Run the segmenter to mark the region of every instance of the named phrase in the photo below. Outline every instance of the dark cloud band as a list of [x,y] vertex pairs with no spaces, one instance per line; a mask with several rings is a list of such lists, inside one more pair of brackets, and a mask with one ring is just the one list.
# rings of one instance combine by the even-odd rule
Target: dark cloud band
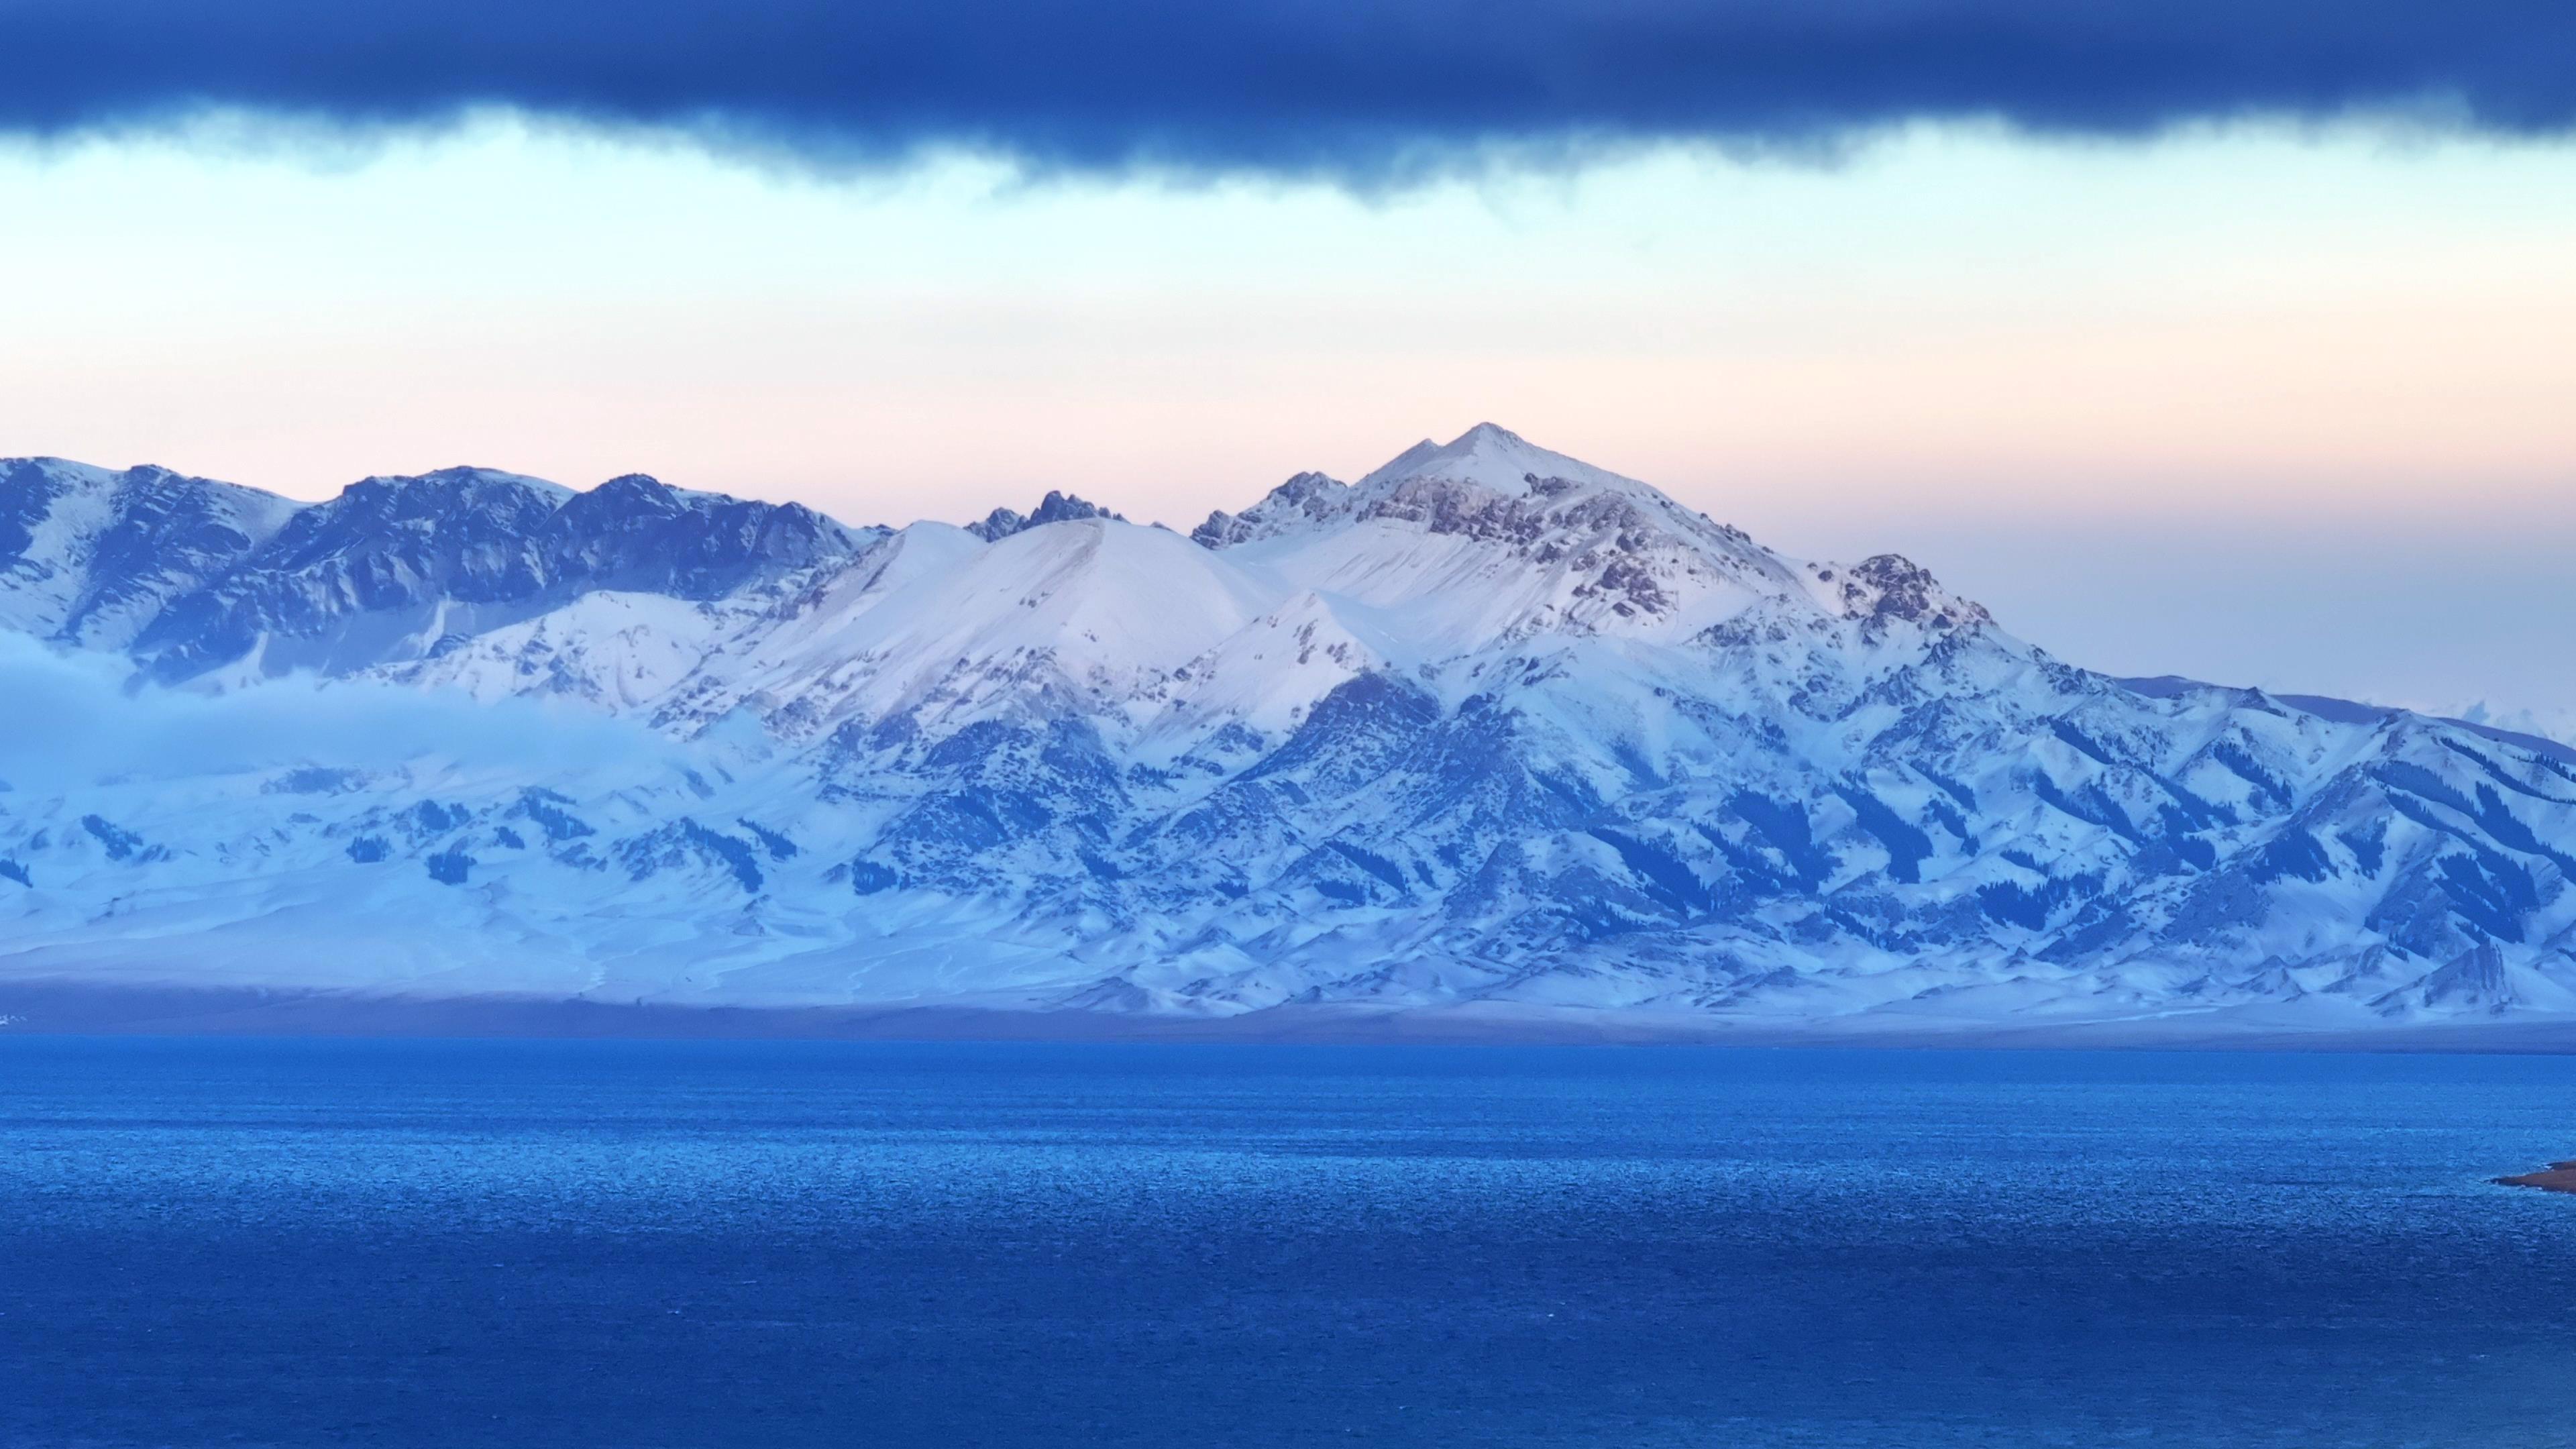
[[1674,138],[1793,143],[1914,117],[1992,117],[2035,130],[2129,136],[2196,119],[2254,114],[2311,117],[2419,106],[2497,132],[2556,132],[2576,121],[2576,5],[2559,0],[1392,0],[620,0],[0,0],[0,129],[43,135],[155,121],[215,104],[356,124],[412,124],[491,104],[618,124],[685,127],[831,158],[876,158],[948,142],[1006,150],[1044,167],[1111,168],[1144,164],[1365,176],[1490,145]]

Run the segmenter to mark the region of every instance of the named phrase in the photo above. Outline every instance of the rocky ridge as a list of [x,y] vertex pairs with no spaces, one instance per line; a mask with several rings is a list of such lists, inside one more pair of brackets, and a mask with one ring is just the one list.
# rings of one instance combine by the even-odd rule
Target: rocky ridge
[[[366,481],[313,506],[142,468],[121,475],[45,459],[0,464],[0,622],[59,657],[141,678],[98,711],[245,710],[300,690],[317,717],[344,707],[469,709],[531,733],[483,754],[379,752],[282,730],[266,754],[122,779],[16,759],[0,804],[0,974],[668,1002],[942,1004],[1229,1017],[1276,1007],[1620,1012],[1667,1021],[1930,1031],[2115,1023],[2342,1030],[2576,1014],[2576,750],[2460,721],[2174,680],[2118,680],[2057,661],[1895,554],[1844,564],[1790,560],[1638,483],[1483,426],[1346,483],[1310,472],[1182,537],[1054,493],[1033,513],[884,531],[623,477],[581,494],[485,469]],[[570,718],[629,732],[572,760],[547,746]]]

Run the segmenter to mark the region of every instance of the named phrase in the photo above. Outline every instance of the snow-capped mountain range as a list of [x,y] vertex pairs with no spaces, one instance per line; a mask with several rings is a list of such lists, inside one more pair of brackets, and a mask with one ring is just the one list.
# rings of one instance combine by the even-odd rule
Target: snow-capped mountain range
[[2115,1022],[2330,1029],[2576,1015],[2576,749],[2486,726],[2336,701],[2091,673],[2049,657],[1897,555],[1824,564],[1788,559],[1652,489],[1484,425],[1347,483],[1310,472],[1183,535],[1053,493],[1031,513],[889,530],[622,477],[583,492],[480,468],[367,480],[315,505],[149,467],[117,472],[47,458],[0,461],[0,682],[18,679],[0,759],[0,981],[324,989],[404,998],[493,996],[659,1004],[938,1006],[1231,1018],[1278,1008],[1598,1012],[1678,1024],[1921,1029]]

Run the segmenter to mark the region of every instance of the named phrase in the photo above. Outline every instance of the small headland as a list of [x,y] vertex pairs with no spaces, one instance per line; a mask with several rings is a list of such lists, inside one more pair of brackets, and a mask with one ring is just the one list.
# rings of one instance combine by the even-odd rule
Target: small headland
[[2576,1161],[2562,1161],[2551,1164],[2546,1170],[2515,1176],[2502,1177],[2493,1180],[2499,1185],[2534,1188],[2555,1192],[2576,1194]]

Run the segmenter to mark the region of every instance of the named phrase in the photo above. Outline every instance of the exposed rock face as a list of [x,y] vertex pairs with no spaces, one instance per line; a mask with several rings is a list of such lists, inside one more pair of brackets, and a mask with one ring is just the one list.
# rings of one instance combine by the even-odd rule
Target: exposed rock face
[[291,520],[296,505],[264,493],[144,466],[117,473],[52,459],[0,460],[0,624],[74,645],[124,649],[171,601],[228,574]]
[[70,643],[131,649],[163,681],[186,680],[250,660],[260,673],[305,668],[344,673],[420,653],[598,590],[644,591],[693,601],[723,598],[850,555],[876,534],[851,531],[805,508],[678,492],[642,475],[626,475],[583,494],[517,475],[468,468],[360,481],[329,502],[305,506],[250,490],[144,467],[116,475],[53,460],[0,462],[0,549],[19,627]]
[[547,585],[557,593],[603,589],[641,591],[694,600],[715,600],[789,573],[849,557],[865,538],[799,504],[774,505],[673,489],[646,475],[629,473],[566,499],[536,527],[535,540]]
[[[47,461],[0,465],[0,614],[15,630],[231,693],[193,708],[254,707],[310,668],[337,682],[315,697],[503,711],[550,699],[633,725],[638,746],[379,758],[334,739],[160,783],[9,771],[19,790],[0,797],[0,971],[114,969],[435,991],[510,989],[631,1000],[919,1002],[1228,1014],[1292,1002],[1598,1008],[1872,1028],[2193,1021],[2346,1028],[2576,1014],[2576,751],[2488,728],[2337,701],[2097,675],[2050,658],[1895,554],[1846,565],[1785,559],[1647,487],[1484,426],[1346,484],[1308,473],[1181,538],[1062,495],[974,526],[852,531],[805,510],[683,493],[636,474],[580,494],[480,469],[370,481],[308,508],[151,469],[116,475]],[[327,944],[402,939],[392,958]],[[151,689],[99,709],[166,707]]]
[[1194,540],[1215,549],[1261,537],[1299,518],[1316,523],[1336,515],[1336,496],[1348,486],[1322,473],[1310,471],[1293,476],[1240,516],[1216,510],[1190,535]]
[[1122,517],[1076,496],[1050,490],[1031,513],[1025,516],[1005,508],[996,508],[981,521],[967,526],[967,531],[988,542],[995,542],[1028,529],[1053,523],[1099,518],[1123,521]]

